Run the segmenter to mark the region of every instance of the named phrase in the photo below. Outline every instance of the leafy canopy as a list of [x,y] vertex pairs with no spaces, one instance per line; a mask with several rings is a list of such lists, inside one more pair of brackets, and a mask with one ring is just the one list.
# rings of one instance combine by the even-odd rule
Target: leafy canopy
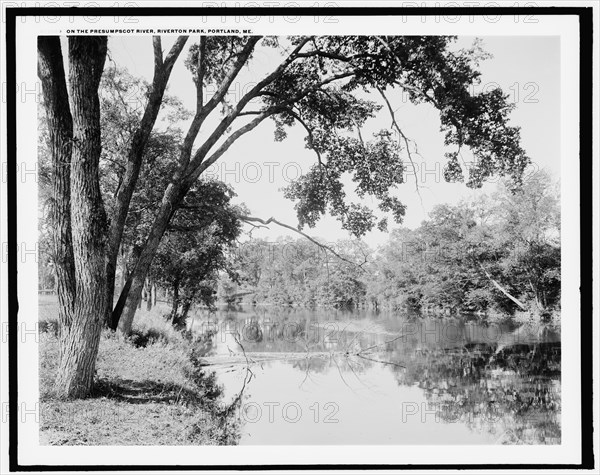
[[[402,157],[410,153],[407,140],[403,145],[394,132],[403,134],[402,130],[381,130],[369,138],[362,137],[361,128],[382,109],[381,103],[367,98],[369,93],[377,93],[387,100],[386,91],[392,88],[402,88],[414,104],[429,104],[437,109],[448,152],[445,179],[449,181],[465,180],[458,160],[463,147],[469,149],[475,158],[475,165],[468,170],[467,186],[480,187],[485,180],[493,175],[509,177],[513,188],[517,189],[522,183],[522,173],[530,161],[520,145],[520,129],[509,125],[509,114],[514,107],[499,89],[475,94],[473,86],[480,81],[479,62],[488,57],[477,42],[471,48],[457,49],[454,44],[457,37],[443,36],[342,36],[308,37],[293,36],[286,38],[263,38],[261,47],[279,49],[286,57],[280,68],[252,93],[260,106],[255,110],[244,110],[242,114],[270,117],[275,121],[275,140],[285,140],[289,127],[299,123],[306,131],[305,147],[316,153],[317,163],[285,189],[285,197],[295,201],[300,230],[307,225],[311,228],[327,212],[340,220],[344,229],[359,237],[377,226],[386,229],[387,219],[377,221],[372,209],[349,199],[344,188],[344,179],[350,175],[359,197],[372,196],[382,212],[391,214],[396,222],[401,223],[405,210],[404,206],[394,195],[394,189],[403,182]],[[205,71],[199,75],[201,45],[192,46],[186,64],[195,77],[202,77],[203,86],[217,85],[227,77],[228,65],[235,63],[250,40],[246,38],[207,38],[204,44]],[[223,114],[230,114],[233,106],[224,98]]]

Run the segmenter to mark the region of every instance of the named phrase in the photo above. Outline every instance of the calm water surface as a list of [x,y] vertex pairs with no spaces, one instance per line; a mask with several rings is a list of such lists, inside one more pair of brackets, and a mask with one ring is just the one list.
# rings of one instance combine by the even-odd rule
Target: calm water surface
[[304,310],[269,307],[248,307],[195,316],[192,325],[195,330],[215,329],[207,359],[218,364],[213,367],[225,391],[226,401],[232,401],[242,393],[239,414],[242,433],[240,444],[560,444],[560,340],[558,335],[535,328],[522,328],[515,332],[506,326],[469,323],[468,319],[413,318],[405,314],[377,314],[366,311]]

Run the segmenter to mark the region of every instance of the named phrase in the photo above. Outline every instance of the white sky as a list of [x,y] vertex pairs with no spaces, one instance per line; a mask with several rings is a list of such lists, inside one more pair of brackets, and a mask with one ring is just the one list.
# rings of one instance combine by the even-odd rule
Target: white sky
[[[475,91],[498,85],[518,104],[511,117],[511,123],[522,127],[522,144],[533,162],[530,172],[543,168],[559,179],[560,166],[560,37],[482,37],[484,49],[494,56],[481,64],[482,82]],[[304,148],[303,129],[298,125],[291,129],[286,140],[278,143],[273,140],[273,122],[268,119],[256,129],[238,140],[210,171],[224,181],[232,185],[238,194],[237,201],[244,202],[255,216],[266,218],[273,216],[286,223],[296,225],[297,221],[292,202],[283,198],[280,188],[286,186],[301,171],[307,171],[315,161],[314,153]],[[407,207],[404,225],[413,228],[418,226],[435,204],[457,201],[492,189],[494,184],[486,184],[482,190],[470,190],[463,183],[448,184],[443,181],[444,153],[451,150],[444,148],[437,112],[428,105],[414,106],[403,99],[400,93],[390,94],[399,124],[407,136],[417,142],[420,154],[416,161],[422,204],[415,190],[414,176],[407,174],[406,183],[398,188],[397,195]],[[109,56],[118,66],[127,68],[131,74],[151,81],[153,69],[152,37],[109,37]],[[195,102],[195,86],[184,64],[188,47],[198,39],[191,36],[175,66],[169,84],[168,92],[179,97],[187,108],[193,110]],[[277,57],[258,49],[249,67],[243,71],[231,90],[233,100],[277,65]],[[324,217],[315,228],[304,231],[330,242],[349,237],[336,219]],[[366,139],[372,132],[391,127],[389,115],[385,107],[363,132]],[[253,236],[272,240],[281,235],[298,236],[292,232],[274,225],[270,230],[255,230]],[[374,247],[387,239],[385,233],[374,231],[365,236],[365,241]],[[163,49],[167,52],[176,37],[163,37]],[[460,37],[459,46],[470,46],[474,37]],[[218,118],[217,109],[212,119],[202,129],[208,131]],[[196,142],[197,147],[204,136],[201,132]],[[375,208],[376,204],[367,199],[365,203]],[[389,230],[396,226],[390,218]],[[378,95],[373,94],[373,100],[379,100]]]

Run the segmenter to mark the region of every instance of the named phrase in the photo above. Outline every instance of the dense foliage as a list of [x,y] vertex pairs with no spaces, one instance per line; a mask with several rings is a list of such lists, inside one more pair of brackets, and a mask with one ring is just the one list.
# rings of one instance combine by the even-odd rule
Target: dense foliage
[[[236,252],[235,265],[239,270],[239,286],[225,278],[221,281],[219,297],[226,302],[233,303],[240,301],[281,305],[322,306],[343,307],[363,305],[366,289],[365,284],[358,273],[355,265],[330,255],[324,250],[304,239],[279,238],[276,242],[255,239],[240,245]],[[338,254],[354,260],[357,254],[368,251],[367,247],[359,241],[342,241],[335,246]]]
[[399,228],[392,231],[387,242],[375,252],[359,240],[339,242],[333,247],[340,258],[306,240],[280,239],[272,243],[257,239],[247,242],[238,249],[237,260],[242,284],[237,286],[225,280],[221,283],[220,294],[223,300],[232,303],[237,301],[308,306],[368,306],[393,309],[440,310],[451,312],[473,311],[512,314],[516,311],[547,318],[552,310],[560,307],[560,217],[558,188],[545,172],[538,172],[529,178],[522,191],[514,193],[502,182],[493,193],[454,205],[442,204],[435,207],[418,229]]
[[[400,229],[392,232],[388,243],[381,248],[375,266],[375,276],[368,288],[369,298],[375,305],[446,309],[454,312],[463,310],[512,312],[527,310],[546,317],[551,309],[560,305],[560,219],[558,189],[544,172],[538,172],[528,180],[522,191],[514,194],[502,183],[494,193],[454,205],[437,205],[428,219],[416,230]],[[523,305],[518,305],[511,296]]]
[[202,181],[188,194],[185,204],[179,209],[161,243],[151,269],[150,276],[155,282],[168,290],[171,294],[172,308],[169,318],[175,327],[185,329],[188,312],[193,304],[214,305],[219,271],[228,270],[228,255],[241,231],[241,225],[239,220],[240,208],[229,204],[234,193],[226,184],[214,181]]

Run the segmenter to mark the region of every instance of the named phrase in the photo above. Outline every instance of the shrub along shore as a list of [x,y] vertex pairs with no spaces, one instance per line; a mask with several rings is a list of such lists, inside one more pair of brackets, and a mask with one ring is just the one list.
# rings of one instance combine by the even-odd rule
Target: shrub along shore
[[56,315],[56,303],[46,296],[40,304],[40,365],[40,444],[45,445],[234,445],[239,439],[236,404],[224,405],[222,388],[216,383],[215,375],[202,369],[199,358],[208,350],[207,337],[192,338],[174,330],[159,314],[158,308],[139,317],[139,324],[131,338],[125,339],[108,330],[102,332],[96,371],[96,382],[92,395],[84,399],[62,400],[53,395],[53,386],[57,369],[59,348]]

